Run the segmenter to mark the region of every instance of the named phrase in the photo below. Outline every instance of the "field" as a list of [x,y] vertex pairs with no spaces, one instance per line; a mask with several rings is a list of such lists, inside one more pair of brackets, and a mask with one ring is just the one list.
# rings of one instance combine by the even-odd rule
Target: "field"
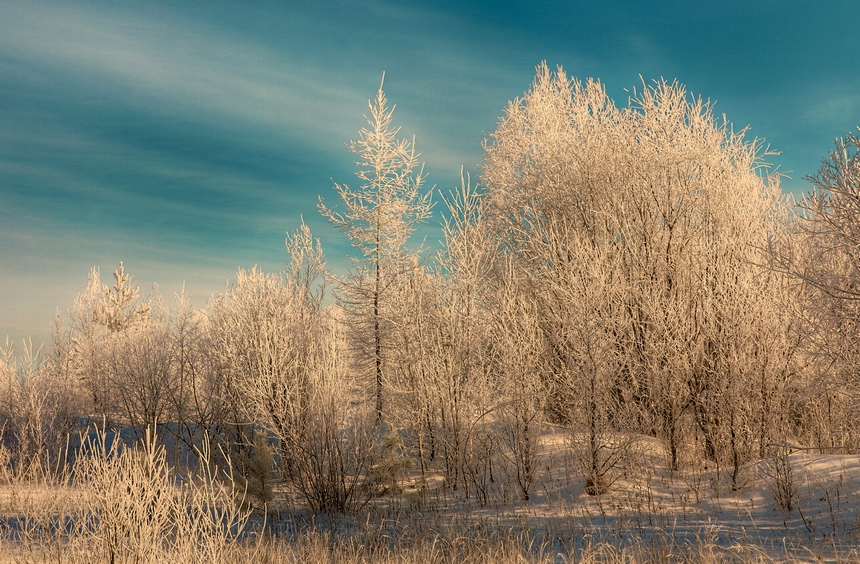
[[795,452],[743,467],[734,492],[724,470],[688,461],[674,474],[667,471],[660,445],[652,439],[639,438],[606,494],[587,495],[564,433],[553,429],[542,436],[540,480],[528,502],[517,499],[504,465],[499,464],[492,494],[482,503],[446,487],[440,474],[426,473],[423,487],[417,471],[398,479],[398,492],[377,497],[359,511],[336,515],[311,514],[294,494],[279,487],[266,511],[252,509],[234,482],[200,470],[179,480],[166,460],[164,449],[153,441],[122,452],[110,450],[77,461],[72,472],[58,478],[17,477],[8,471],[0,491],[0,554],[3,562],[472,562],[852,562],[860,557],[860,456]]

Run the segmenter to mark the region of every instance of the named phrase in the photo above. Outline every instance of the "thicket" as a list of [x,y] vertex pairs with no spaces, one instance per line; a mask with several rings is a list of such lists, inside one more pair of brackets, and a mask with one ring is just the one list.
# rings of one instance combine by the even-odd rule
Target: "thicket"
[[[57,316],[52,344],[43,352],[8,344],[0,350],[0,414],[7,480],[32,475],[51,481],[74,473],[104,481],[74,460],[84,453],[74,439],[94,422],[142,441],[149,481],[212,468],[207,477],[239,484],[245,503],[263,510],[283,491],[319,514],[351,512],[415,479],[422,493],[431,474],[441,474],[450,494],[486,503],[517,497],[528,501],[545,470],[538,454],[546,427],[562,428],[588,494],[603,495],[632,464],[637,436],[658,438],[671,471],[703,461],[718,468],[737,489],[746,464],[799,448],[848,453],[860,449],[858,406],[860,187],[860,141],[853,135],[837,142],[798,208],[779,188],[779,175],[768,170],[761,144],[713,117],[712,107],[676,83],[657,82],[633,93],[627,106],[618,108],[598,81],[579,82],[541,65],[531,89],[510,104],[487,140],[479,179],[441,195],[444,243],[434,254],[409,244],[415,225],[430,218],[431,201],[412,141],[400,139],[381,87],[370,107],[368,126],[350,147],[358,157],[358,188],[335,184],[345,212],[320,204],[320,210],[361,252],[344,277],[328,272],[320,245],[304,224],[286,237],[287,265],[282,273],[239,270],[235,283],[197,309],[183,292],[170,306],[156,293],[144,300],[120,261],[112,287],[103,283],[96,267],[67,316]],[[126,454],[115,455],[101,474],[123,474]],[[163,450],[152,450],[150,430],[156,430]]]

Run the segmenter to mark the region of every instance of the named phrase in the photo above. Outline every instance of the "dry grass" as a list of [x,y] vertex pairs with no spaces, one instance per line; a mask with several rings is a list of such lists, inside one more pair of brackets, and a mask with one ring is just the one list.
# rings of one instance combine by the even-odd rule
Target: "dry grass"
[[0,497],[0,557],[9,562],[109,562],[114,563],[229,562],[234,554],[242,553],[241,561],[247,561],[258,545],[245,532],[252,512],[242,504],[243,496],[231,479],[222,479],[210,464],[211,456],[207,449],[200,453],[200,470],[180,482],[171,472],[166,462],[164,449],[148,432],[145,441],[133,448],[123,448],[118,440],[109,445],[102,430],[94,439],[83,441],[85,454],[78,457],[70,472],[53,477],[18,475],[7,470],[3,477],[7,485]]
[[[553,458],[555,451],[546,453],[547,473],[542,484],[544,494],[528,503],[515,502],[486,507],[449,495],[441,487],[421,496],[407,493],[382,499],[362,512],[330,519],[300,511],[271,512],[267,517],[254,516],[244,503],[229,470],[218,473],[209,463],[211,452],[200,452],[200,471],[180,480],[165,462],[164,450],[151,436],[133,449],[105,444],[104,433],[86,445],[91,455],[80,457],[69,474],[31,477],[4,473],[0,490],[0,562],[224,563],[483,562],[853,562],[860,559],[856,546],[860,461],[830,457],[788,457],[795,468],[798,510],[780,514],[778,500],[770,499],[766,480],[738,494],[696,502],[688,484],[697,482],[691,471],[670,478],[654,463],[649,471],[621,478],[607,496],[568,495],[572,487],[562,460]],[[751,481],[756,481],[756,468],[750,468]]]

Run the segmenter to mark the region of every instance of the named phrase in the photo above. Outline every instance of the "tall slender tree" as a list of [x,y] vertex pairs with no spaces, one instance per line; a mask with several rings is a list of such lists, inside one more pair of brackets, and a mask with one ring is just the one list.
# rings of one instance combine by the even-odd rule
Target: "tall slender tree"
[[383,89],[384,77],[374,100],[368,102],[370,116],[366,117],[368,126],[360,130],[358,140],[349,144],[349,150],[358,157],[356,174],[362,183],[357,189],[337,182],[334,186],[346,210],[340,214],[319,201],[319,212],[343,232],[361,255],[353,260],[353,271],[340,282],[342,302],[352,321],[354,344],[359,359],[374,376],[377,424],[382,424],[384,409],[383,401],[386,363],[388,322],[393,314],[386,299],[393,285],[418,264],[418,253],[407,248],[407,241],[414,231],[416,224],[428,218],[431,212],[431,192],[421,193],[425,176],[412,140],[399,138],[399,128],[392,126],[393,106],[389,108]]

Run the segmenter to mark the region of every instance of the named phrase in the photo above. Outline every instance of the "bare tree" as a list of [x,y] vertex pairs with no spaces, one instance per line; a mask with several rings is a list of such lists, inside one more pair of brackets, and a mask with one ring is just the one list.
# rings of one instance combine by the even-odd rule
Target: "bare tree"
[[[526,96],[511,103],[487,145],[482,178],[499,251],[510,256],[522,274],[524,295],[541,297],[546,338],[556,364],[545,373],[549,392],[547,408],[551,416],[575,426],[582,424],[566,418],[576,400],[568,388],[593,391],[584,408],[591,429],[625,430],[615,426],[623,420],[640,432],[656,433],[665,440],[672,467],[677,467],[680,447],[690,442],[689,431],[697,427],[707,457],[738,464],[776,431],[774,411],[785,405],[777,397],[793,371],[789,315],[779,314],[787,293],[784,278],[767,268],[766,242],[786,230],[787,205],[778,188],[778,177],[766,174],[760,142],[745,142],[744,134],[714,120],[711,105],[692,97],[677,83],[658,82],[633,95],[627,108],[618,110],[599,82],[569,81],[561,70],[554,74],[543,64]],[[601,461],[592,455],[591,472],[600,474]],[[752,338],[757,332],[770,335],[768,341]]]
[[286,273],[266,274],[256,269],[238,272],[236,285],[226,291],[214,306],[219,348],[229,375],[229,389],[237,403],[236,414],[249,430],[239,433],[250,448],[254,425],[278,438],[281,471],[315,511],[346,511],[366,500],[363,484],[373,459],[369,424],[358,400],[354,409],[351,404],[361,397],[349,395],[352,391],[345,367],[346,356],[339,321],[333,313],[323,307],[325,265],[319,243],[313,240],[307,226],[288,236],[287,247],[291,259]]
[[855,449],[860,445],[858,410],[860,403],[860,377],[856,368],[860,363],[860,265],[860,137],[851,133],[845,139],[836,139],[834,148],[822,162],[819,172],[806,178],[814,186],[811,194],[800,203],[803,211],[794,243],[777,247],[775,252],[781,268],[792,274],[799,284],[798,293],[803,296],[799,330],[812,374],[807,403],[811,439],[822,449],[846,448]]

